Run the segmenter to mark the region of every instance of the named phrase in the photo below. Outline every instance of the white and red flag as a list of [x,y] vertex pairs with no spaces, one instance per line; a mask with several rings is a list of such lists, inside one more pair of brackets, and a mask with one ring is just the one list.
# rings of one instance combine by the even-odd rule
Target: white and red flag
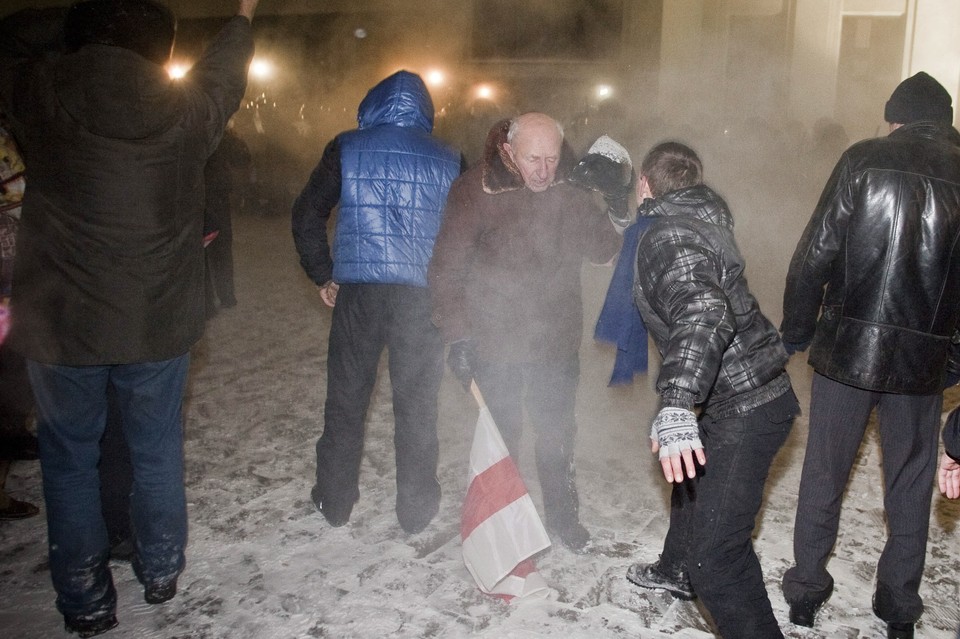
[[461,526],[462,550],[464,562],[482,592],[509,599],[527,597],[548,597],[552,591],[535,567],[532,557],[551,543],[533,502],[490,413],[474,382],[472,389],[481,407],[471,451],[469,486],[462,513]]

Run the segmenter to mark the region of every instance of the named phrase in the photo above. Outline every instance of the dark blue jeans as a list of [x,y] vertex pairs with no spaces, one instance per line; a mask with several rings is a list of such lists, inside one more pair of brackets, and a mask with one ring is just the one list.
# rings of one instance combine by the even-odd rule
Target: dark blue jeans
[[57,607],[66,617],[95,619],[115,612],[116,596],[108,564],[109,546],[106,526],[102,515],[99,479],[100,443],[106,424],[108,406],[107,389],[113,387],[133,465],[134,477],[131,498],[131,517],[135,541],[137,574],[142,583],[165,583],[175,578],[183,569],[187,530],[186,504],[184,487],[181,407],[189,363],[189,354],[168,361],[104,366],[57,366],[28,361],[28,371],[38,407],[38,437],[48,524],[49,555],[52,580],[57,594]]
[[761,505],[764,488],[771,463],[788,436],[800,407],[795,394],[790,391],[742,416],[717,420],[706,414],[699,419],[700,433],[707,459],[697,478],[674,485],[671,503],[670,525],[660,560],[669,573],[681,568],[688,572],[694,590],[715,621],[722,636],[731,638],[780,639],[782,635],[767,594],[760,565],[752,544],[752,535]]

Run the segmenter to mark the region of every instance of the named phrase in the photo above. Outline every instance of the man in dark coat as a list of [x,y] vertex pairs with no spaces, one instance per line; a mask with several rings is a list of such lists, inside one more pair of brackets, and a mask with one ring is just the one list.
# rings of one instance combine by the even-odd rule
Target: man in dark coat
[[191,346],[200,337],[204,322],[202,224],[204,165],[243,96],[252,49],[251,20],[259,0],[238,0],[238,10],[183,81],[171,82],[164,67],[172,47],[176,23],[168,8],[151,0],[90,0],[74,4],[66,14],[28,11],[10,15],[0,26],[0,100],[23,147],[29,168],[14,273],[10,345],[25,355],[38,407],[38,431],[48,522],[51,575],[67,630],[88,637],[116,626],[116,594],[108,564],[109,544],[101,512],[97,468],[107,411],[107,387],[114,388],[134,468],[131,514],[135,540],[134,566],[148,604],[173,598],[184,563],[187,524],[183,471],[181,407]]
[[[438,512],[441,490],[436,475],[439,454],[437,397],[442,376],[442,343],[437,329],[431,324],[427,271],[449,186],[461,171],[461,154],[432,136],[434,109],[428,90],[419,75],[402,70],[381,81],[369,91],[358,108],[358,128],[338,134],[327,147],[292,209],[292,230],[302,267],[318,288],[322,301],[334,309],[329,339],[324,429],[316,445],[317,467],[312,499],[331,526],[345,525],[359,496],[359,474],[363,448],[364,424],[383,348],[388,348],[394,412],[397,477],[396,515],[404,532],[420,533]],[[326,225],[335,206],[339,208],[333,252],[328,243]]]
[[594,202],[590,193],[567,182],[575,161],[558,123],[543,113],[530,113],[496,124],[490,132],[481,163],[462,175],[451,189],[430,269],[433,318],[450,347],[448,360],[455,375],[466,387],[474,377],[513,457],[518,458],[524,407],[536,432],[536,460],[547,528],[572,550],[582,551],[590,539],[579,518],[579,497],[575,481],[574,450],[577,430],[574,411],[580,368],[578,351],[583,333],[580,272],[584,258],[603,264],[615,257],[622,240],[610,219]]
[[794,539],[795,566],[784,573],[783,589],[793,623],[812,627],[817,611],[833,592],[833,580],[826,567],[837,537],[842,498],[872,410],[878,409],[888,538],[878,564],[872,610],[887,623],[888,637],[910,638],[924,607],[918,590],[923,573],[944,386],[954,360],[960,315],[960,135],[954,127],[950,94],[935,80],[922,72],[900,83],[885,106],[885,118],[890,125],[890,135],[856,143],[841,156],[795,251],[787,276],[781,333],[789,352],[810,349],[809,361],[815,372],[812,384],[809,433],[799,491]]

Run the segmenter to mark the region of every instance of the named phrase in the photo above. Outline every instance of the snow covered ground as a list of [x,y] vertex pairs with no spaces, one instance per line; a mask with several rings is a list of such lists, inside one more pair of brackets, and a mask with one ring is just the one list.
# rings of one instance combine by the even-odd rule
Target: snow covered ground
[[[713,637],[697,605],[629,586],[623,575],[632,561],[656,559],[667,524],[668,490],[650,454],[646,437],[655,402],[648,377],[627,388],[606,387],[614,352],[585,338],[578,410],[580,432],[577,459],[583,521],[593,534],[593,549],[581,556],[555,546],[537,557],[538,568],[557,594],[552,600],[507,604],[479,593],[462,563],[458,530],[460,504],[466,488],[467,458],[477,411],[471,399],[448,375],[441,390],[441,478],[444,494],[439,515],[422,534],[407,536],[396,523],[391,404],[385,369],[371,407],[361,479],[361,497],[347,526],[331,529],[308,498],[314,471],[314,444],[322,425],[326,345],[330,314],[297,264],[286,216],[237,218],[235,239],[239,307],[218,313],[195,350],[186,408],[186,454],[190,529],[188,560],[177,597],[164,605],[148,606],[128,564],[113,564],[120,624],[108,637],[279,639],[318,637],[491,637],[517,639],[540,637]],[[840,539],[829,567],[836,580],[836,592],[820,613],[816,630],[791,626],[778,581],[790,563],[793,520],[807,420],[801,415],[773,470],[755,537],[774,609],[789,638],[884,637],[884,625],[869,610],[876,562],[885,536],[876,433],[869,435],[853,474],[842,517]],[[0,635],[26,639],[66,636],[55,606],[46,558],[44,513],[28,521],[0,522]],[[931,639],[954,639],[960,619],[959,504],[936,496],[922,593],[927,606],[916,635]],[[13,496],[42,504],[38,464],[17,462],[7,484]],[[585,265],[583,276],[588,335],[605,291],[610,270]],[[809,402],[809,369],[800,355],[789,366],[803,407]],[[757,290],[779,291],[785,266],[753,272]],[[529,454],[519,460],[535,502],[540,499]],[[760,300],[777,322],[779,298]],[[959,392],[948,397],[946,409],[960,403]]]

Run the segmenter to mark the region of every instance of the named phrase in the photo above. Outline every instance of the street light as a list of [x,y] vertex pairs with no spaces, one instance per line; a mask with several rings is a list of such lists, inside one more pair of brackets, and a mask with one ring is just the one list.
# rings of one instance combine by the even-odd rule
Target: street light
[[186,63],[174,62],[170,62],[166,67],[168,75],[171,79],[176,80],[183,78],[192,66]]
[[492,100],[494,96],[494,90],[492,86],[488,84],[478,84],[475,89],[475,94],[477,98],[485,100]]
[[249,68],[250,75],[254,78],[260,80],[266,80],[273,76],[274,72],[274,66],[270,61],[260,58],[255,57],[251,62]]
[[443,85],[446,80],[445,74],[440,69],[431,69],[425,73],[425,79],[427,84],[432,87],[438,87]]

